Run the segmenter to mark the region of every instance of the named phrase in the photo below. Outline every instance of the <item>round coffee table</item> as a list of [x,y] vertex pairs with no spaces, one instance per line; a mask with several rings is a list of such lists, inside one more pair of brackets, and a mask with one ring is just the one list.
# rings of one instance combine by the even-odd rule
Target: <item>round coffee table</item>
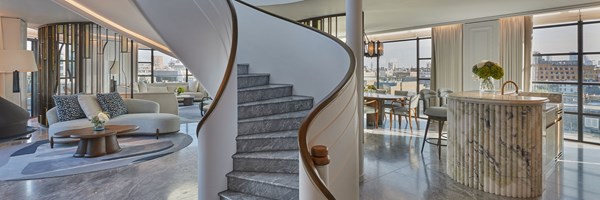
[[54,137],[67,137],[76,138],[80,139],[78,144],[78,148],[73,156],[76,157],[84,157],[88,158],[92,157],[96,157],[119,152],[121,149],[118,143],[117,139],[117,135],[137,130],[140,127],[133,125],[106,125],[105,130],[101,131],[94,131],[92,127],[88,128],[78,129],[63,131],[56,133]]
[[104,130],[106,131],[99,131],[80,133],[82,134],[71,135],[72,138],[78,138],[80,139],[77,150],[73,156],[76,157],[84,157],[88,158],[92,157],[96,157],[114,153],[121,151],[121,149],[118,143],[116,135],[118,133],[115,131]]
[[177,99],[184,104],[182,105],[185,106],[193,105],[193,103],[194,97],[190,95],[180,95],[176,97],[178,98]]

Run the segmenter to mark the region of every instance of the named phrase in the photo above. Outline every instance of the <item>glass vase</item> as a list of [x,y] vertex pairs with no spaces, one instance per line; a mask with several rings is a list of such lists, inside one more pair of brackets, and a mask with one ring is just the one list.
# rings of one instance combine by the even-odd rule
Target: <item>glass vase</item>
[[480,92],[483,93],[491,93],[495,91],[494,85],[492,79],[491,81],[491,77],[487,77],[489,78],[485,78],[481,79],[480,86]]
[[105,128],[104,123],[95,123],[97,124],[93,124],[93,127],[94,131],[101,131],[105,130]]

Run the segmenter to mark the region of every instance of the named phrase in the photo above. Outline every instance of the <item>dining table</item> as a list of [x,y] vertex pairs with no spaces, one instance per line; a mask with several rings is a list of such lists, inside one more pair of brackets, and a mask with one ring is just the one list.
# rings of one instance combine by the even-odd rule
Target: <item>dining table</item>
[[387,101],[398,100],[402,100],[406,99],[411,96],[409,94],[408,96],[402,95],[385,94],[377,93],[364,93],[363,96],[365,100],[375,100],[377,101],[378,109],[378,124],[383,124],[384,114],[385,116],[384,106],[384,102]]

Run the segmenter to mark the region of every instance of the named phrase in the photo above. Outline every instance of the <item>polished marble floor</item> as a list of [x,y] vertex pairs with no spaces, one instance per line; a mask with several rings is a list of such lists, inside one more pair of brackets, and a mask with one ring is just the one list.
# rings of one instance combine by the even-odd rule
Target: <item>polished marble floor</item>
[[[438,160],[437,146],[430,145],[426,143],[423,154],[420,153],[424,131],[424,121],[421,121],[421,131],[414,128],[412,132],[403,127],[400,129],[394,128],[391,132],[388,126],[377,128],[369,127],[365,130],[364,159],[364,179],[360,186],[360,198],[369,200],[390,199],[457,199],[461,200],[474,199],[509,199],[472,189],[455,182],[445,174],[445,149],[442,149],[442,161]],[[545,183],[545,189],[541,198],[534,198],[551,200],[558,199],[600,199],[600,146],[570,142],[565,142],[564,158],[557,163],[556,170],[549,173]],[[435,127],[429,132],[428,137],[437,137]]]
[[[197,141],[193,141],[191,145],[175,153],[149,161],[109,170],[48,179],[20,181],[0,181],[0,199],[25,199],[29,200],[40,199],[134,199],[154,200],[171,199],[184,200],[197,198]],[[458,199],[462,200],[473,199],[507,199],[469,188],[454,182],[445,174],[444,152],[442,155],[442,161],[438,161],[437,147],[426,144],[423,155],[420,151],[424,130],[424,121],[420,121],[422,130],[415,129],[411,133],[408,129],[395,127],[390,131],[388,124],[378,129],[367,127],[365,134],[364,180],[360,185],[360,199],[376,200],[385,199]],[[555,171],[550,174],[546,183],[546,189],[541,199],[600,199],[600,150],[600,146],[570,142],[566,142],[564,160],[559,162]],[[27,142],[47,139],[47,133],[41,128],[31,139],[0,143],[0,148]],[[181,124],[181,131],[193,135],[196,127],[196,123]],[[437,137],[433,126],[429,137]]]
[[[106,199],[115,200],[119,199],[138,200],[162,200],[166,199],[179,200],[197,199],[197,161],[197,141],[193,141],[188,147],[174,153],[152,160],[127,166],[101,171],[46,179],[19,181],[0,181],[0,199],[15,200],[38,200],[95,199]],[[33,134],[32,139],[1,143],[0,148],[21,143],[47,139],[47,132],[43,128]],[[194,135],[197,123],[181,124],[181,132]]]

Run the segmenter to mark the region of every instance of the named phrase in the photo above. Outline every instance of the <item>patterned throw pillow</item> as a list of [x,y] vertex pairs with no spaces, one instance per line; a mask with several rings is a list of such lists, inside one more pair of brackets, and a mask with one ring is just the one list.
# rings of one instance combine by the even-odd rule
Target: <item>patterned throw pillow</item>
[[83,118],[87,117],[86,116],[84,112],[80,106],[77,95],[63,95],[61,96],[53,96],[53,98],[57,107],[57,113],[59,121],[68,121]]
[[114,93],[98,94],[97,95],[97,99],[99,104],[102,109],[102,110],[109,114],[110,118],[112,118],[125,114],[127,114],[127,109],[125,104],[123,100],[119,94],[115,92]]

